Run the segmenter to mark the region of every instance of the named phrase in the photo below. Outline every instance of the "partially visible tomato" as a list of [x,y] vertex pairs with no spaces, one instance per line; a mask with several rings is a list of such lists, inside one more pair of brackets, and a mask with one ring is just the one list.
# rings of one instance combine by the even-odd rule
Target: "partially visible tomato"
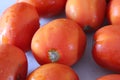
[[120,74],[109,74],[98,78],[97,80],[120,80]]
[[49,63],[51,64],[46,64],[39,67],[30,74],[27,78],[27,80],[79,80],[79,77],[78,76],[73,69],[68,66],[61,64],[53,63]]
[[27,72],[27,59],[24,52],[20,49],[12,45],[6,44],[2,45],[0,45],[0,80],[26,80]]
[[120,24],[120,0],[110,0],[109,4],[108,4],[107,17],[110,24]]
[[68,0],[66,4],[66,16],[70,19],[74,20],[75,21],[79,24],[80,24],[83,29],[86,30],[92,29],[93,30],[98,28],[103,24],[105,15],[106,5],[106,1],[104,0]]
[[38,30],[33,37],[32,41],[31,46],[32,51],[35,57],[40,64],[43,64],[52,62],[56,62],[68,65],[72,65],[78,61],[81,57],[82,56],[85,49],[86,43],[86,36],[85,34],[79,25],[73,21],[68,19],[57,19],[55,20],[54,20],[45,25]]
[[33,35],[39,27],[39,16],[36,10],[32,5],[25,3],[18,3],[14,4],[5,10],[0,19],[0,43],[5,44],[12,44],[20,48],[25,51],[30,50],[31,38],[32,40]]
[[120,73],[120,43],[119,45],[120,41],[120,26],[118,25],[107,25],[109,26],[105,26],[97,31],[94,36],[94,39],[95,43],[93,49],[93,57],[96,62],[97,63],[101,66],[105,68],[113,71],[118,72]]
[[65,6],[67,0],[17,0],[17,2],[25,2],[30,4],[34,6],[34,8],[35,6],[38,12],[40,17],[49,17],[54,16],[58,14],[64,10]]

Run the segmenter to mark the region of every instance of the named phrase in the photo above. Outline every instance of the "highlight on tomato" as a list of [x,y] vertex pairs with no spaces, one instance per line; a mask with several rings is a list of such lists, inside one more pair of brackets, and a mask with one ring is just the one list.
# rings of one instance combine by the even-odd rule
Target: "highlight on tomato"
[[26,56],[24,52],[22,50],[15,46],[8,44],[0,44],[0,79],[3,80],[26,80],[27,74],[28,65]]
[[81,25],[82,28],[86,31],[92,31],[98,29],[103,23],[105,18],[106,6],[106,0],[68,0],[66,4],[65,11],[67,18],[71,19],[75,21],[80,25]]
[[34,6],[37,10],[40,17],[51,17],[59,14],[63,12],[64,12],[64,10],[66,3],[67,0],[17,0],[17,2],[25,2],[30,4]]
[[32,5],[26,3],[20,2],[22,3],[17,3],[12,5],[5,10],[1,16],[0,21],[0,43],[3,44],[11,44],[16,46],[20,48],[24,51],[26,51],[30,50],[31,40],[34,34],[39,27],[39,16],[36,10]]
[[109,23],[112,24],[120,24],[120,4],[119,6],[120,2],[119,0],[110,0],[110,1],[107,8],[107,18]]
[[48,23],[39,29],[37,31],[34,35],[32,41],[31,46],[32,52],[34,56],[38,62],[40,64],[44,64],[53,62],[65,64],[70,66],[77,62],[82,56],[84,52],[86,44],[86,36],[84,32],[80,26],[75,22],[71,20],[62,18],[63,19],[56,19]]
[[118,25],[109,25],[105,26],[100,29],[95,33],[94,38],[93,54],[93,57],[96,63],[100,65],[102,67],[115,72],[120,72],[120,44],[119,46],[120,40],[120,33],[119,29],[120,31],[120,26]]
[[36,69],[31,73],[30,74],[27,78],[26,80],[79,80],[79,78],[75,71],[70,67],[62,64],[54,63],[48,63],[50,64],[46,64],[41,66]]

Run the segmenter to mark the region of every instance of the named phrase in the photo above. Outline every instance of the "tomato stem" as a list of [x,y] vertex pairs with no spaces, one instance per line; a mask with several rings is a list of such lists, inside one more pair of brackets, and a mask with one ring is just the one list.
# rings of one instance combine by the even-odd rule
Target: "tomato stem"
[[84,26],[84,31],[88,31],[93,29],[88,25],[86,26]]
[[52,62],[57,62],[59,60],[60,56],[59,53],[54,49],[52,49],[48,51],[49,57],[49,58],[51,61]]

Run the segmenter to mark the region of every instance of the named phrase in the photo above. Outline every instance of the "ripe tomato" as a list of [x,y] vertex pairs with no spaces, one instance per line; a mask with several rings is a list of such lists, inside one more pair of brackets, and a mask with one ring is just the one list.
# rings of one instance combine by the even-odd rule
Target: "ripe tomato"
[[72,21],[67,19],[58,19],[54,20],[45,25],[38,30],[33,37],[31,47],[33,53],[35,57],[40,64],[50,63],[51,62],[55,62],[62,63],[68,65],[73,65],[82,55],[84,51],[86,44],[86,36],[82,29],[81,29],[79,25]]
[[40,17],[50,17],[56,15],[61,12],[62,12],[62,11],[64,8],[67,0],[17,0],[17,2],[25,2],[30,4],[36,7],[36,8],[38,12]]
[[27,78],[27,80],[79,80],[78,76],[77,75],[73,70],[71,70],[73,69],[68,66],[62,64],[54,63],[48,63],[50,64],[46,64],[41,66],[32,72]]
[[110,0],[109,4],[108,5],[107,16],[108,20],[110,23],[111,24],[120,24],[120,0]]
[[66,4],[66,15],[68,18],[73,20],[80,24],[83,29],[85,30],[94,29],[98,29],[96,28],[100,27],[104,20],[105,13],[106,7],[106,1],[104,0],[68,0]]
[[8,44],[3,44],[1,45],[0,46],[0,79],[3,80],[25,80],[27,75],[27,59],[24,52],[20,49],[12,45]]
[[7,44],[5,43],[10,44],[12,44],[20,48],[25,51],[29,50],[30,48],[31,41],[32,37],[35,32],[39,27],[39,15],[37,13],[36,9],[32,6],[26,3],[17,3],[13,5],[6,9],[4,13],[2,15],[0,19],[0,43],[5,44],[3,43]]
[[95,33],[94,37],[95,43],[93,49],[93,56],[96,62],[97,63],[103,67],[110,70],[118,72],[120,72],[120,44],[119,46],[120,40],[120,30],[119,32],[120,27],[117,25],[109,25],[107,26],[106,26],[100,29]]
[[108,74],[110,75],[106,75],[99,78],[96,80],[120,80],[120,74]]

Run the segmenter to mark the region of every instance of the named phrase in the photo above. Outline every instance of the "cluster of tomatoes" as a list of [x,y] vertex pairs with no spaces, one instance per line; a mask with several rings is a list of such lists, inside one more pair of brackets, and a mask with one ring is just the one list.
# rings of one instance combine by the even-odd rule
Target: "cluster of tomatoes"
[[[120,1],[116,0],[17,0],[17,2],[5,10],[0,18],[0,79],[3,80],[79,80],[79,78],[72,68],[70,66],[74,65],[81,58],[84,53],[86,46],[86,36],[85,32],[96,31],[94,35],[94,42],[92,50],[92,54],[95,61],[102,67],[115,72],[120,73],[120,44],[119,46],[120,40],[120,33],[119,29],[120,29],[119,23],[120,19]],[[35,70],[27,76],[27,72],[28,66],[27,59],[24,53],[28,51],[31,50],[34,56],[38,63],[42,65]],[[39,21],[42,16],[46,18],[60,14],[65,9],[66,18],[62,18],[53,20],[46,24],[41,27]],[[97,79],[98,80],[120,80],[120,74],[112,74],[110,75],[104,76]],[[103,26],[105,18],[107,18],[107,25]]]

